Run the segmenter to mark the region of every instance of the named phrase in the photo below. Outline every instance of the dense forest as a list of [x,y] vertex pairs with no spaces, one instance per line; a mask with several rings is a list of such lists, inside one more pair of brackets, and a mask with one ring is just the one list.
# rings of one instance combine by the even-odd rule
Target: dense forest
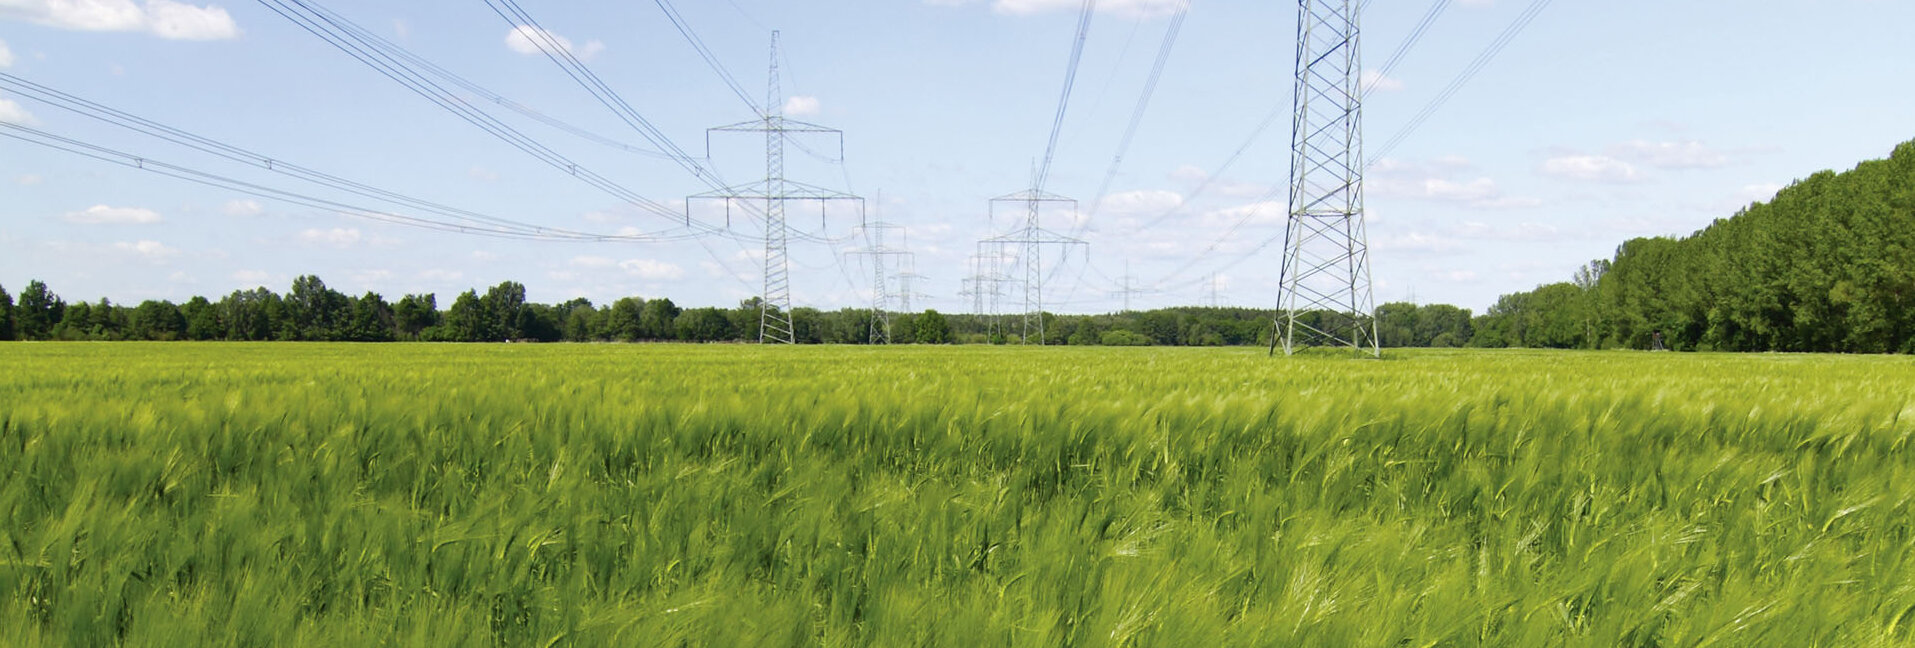
[[1677,350],[1915,353],[1915,143],[1900,144],[1888,159],[1868,161],[1843,174],[1824,170],[1781,190],[1771,202],[1755,204],[1686,238],[1638,238],[1620,245],[1614,258],[1584,265],[1573,280],[1503,297],[1476,321],[1472,345],[1574,348],[1649,348],[1659,335],[1666,347]]
[[[1613,259],[1587,263],[1571,281],[1504,296],[1482,316],[1452,305],[1383,304],[1375,313],[1381,343],[1387,347],[1653,348],[1658,342],[1675,350],[1915,353],[1915,141],[1897,147],[1890,159],[1865,162],[1846,173],[1820,172],[1686,238],[1640,238],[1622,244]],[[760,313],[755,298],[732,308],[680,308],[667,298],[628,297],[600,306],[582,298],[551,305],[526,302],[524,286],[514,282],[460,294],[442,311],[435,294],[407,295],[392,303],[377,293],[346,296],[311,275],[297,278],[284,296],[263,288],[234,292],[215,302],[199,296],[181,304],[153,300],[129,307],[107,301],[67,303],[42,282],[31,281],[16,299],[0,286],[0,340],[456,341],[665,341],[712,342],[756,340]],[[1268,344],[1274,312],[1268,310],[1187,307],[1097,315],[1044,315],[1046,344],[1223,346]],[[928,312],[892,314],[889,341],[901,343],[1000,343],[1016,341],[1020,319]],[[871,310],[795,308],[791,313],[798,342],[861,345],[875,340]]]

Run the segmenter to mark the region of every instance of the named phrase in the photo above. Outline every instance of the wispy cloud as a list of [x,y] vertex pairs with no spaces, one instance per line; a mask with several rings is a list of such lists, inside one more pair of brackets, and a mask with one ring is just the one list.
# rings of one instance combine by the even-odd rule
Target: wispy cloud
[[1616,158],[1604,155],[1566,155],[1548,159],[1542,164],[1541,171],[1544,175],[1570,180],[1617,184],[1628,184],[1646,181],[1647,177],[1632,164]]
[[154,224],[164,221],[161,215],[149,209],[128,207],[113,207],[105,205],[96,205],[84,210],[65,214],[62,219],[68,222],[83,224]]
[[605,45],[599,40],[589,40],[583,46],[575,47],[571,40],[556,33],[533,26],[520,25],[508,32],[504,42],[509,49],[520,54],[529,55],[539,55],[550,49],[555,53],[568,52],[582,61],[589,61],[605,49]]
[[226,9],[210,5],[204,7],[168,0],[147,0],[141,5],[129,0],[0,0],[0,18],[22,20],[56,28],[83,31],[146,32],[164,39],[183,40],[219,40],[236,38],[242,33]]

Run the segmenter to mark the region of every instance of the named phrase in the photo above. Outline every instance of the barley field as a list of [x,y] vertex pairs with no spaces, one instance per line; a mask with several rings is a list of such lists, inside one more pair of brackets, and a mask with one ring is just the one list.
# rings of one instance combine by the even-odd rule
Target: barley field
[[1247,349],[793,348],[613,345],[19,344],[0,347],[0,645],[351,646],[1878,646],[1915,645],[1915,363],[1906,358],[1508,351],[1396,352],[1377,362],[1330,356],[1273,359]]

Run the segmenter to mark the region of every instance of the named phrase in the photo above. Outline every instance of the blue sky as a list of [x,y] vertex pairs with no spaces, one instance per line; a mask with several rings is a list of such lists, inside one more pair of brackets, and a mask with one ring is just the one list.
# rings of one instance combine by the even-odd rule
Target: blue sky
[[[1480,311],[1501,294],[1560,280],[1630,237],[1687,234],[1819,169],[1849,167],[1915,137],[1915,42],[1900,32],[1915,21],[1915,3],[1880,0],[1644,2],[1553,2],[1481,74],[1369,171],[1367,194],[1377,301],[1450,302]],[[1024,189],[1048,138],[1076,23],[1078,0],[886,0],[823,2],[679,1],[681,15],[754,98],[763,96],[770,29],[783,32],[782,83],[795,117],[844,129],[846,160],[837,163],[835,143],[809,139],[789,153],[792,178],[867,195],[872,216],[907,226],[919,279],[914,307],[966,313],[973,302],[958,294],[976,241],[1012,226],[987,212],[987,199]],[[215,189],[0,137],[0,284],[15,294],[34,277],[71,299],[182,299],[263,285],[283,292],[297,274],[315,273],[343,292],[450,294],[516,279],[539,301],[667,296],[684,305],[731,305],[758,292],[758,234],[740,217],[733,236],[662,242],[561,242],[506,240],[407,227]],[[654,231],[674,226],[504,144],[357,62],[257,2],[201,4],[161,0],[0,0],[0,71],[202,136],[409,196],[548,227],[607,233]],[[1047,228],[1082,232],[1090,247],[1054,263],[1048,301],[1059,312],[1106,312],[1123,303],[1113,292],[1128,270],[1137,308],[1205,302],[1264,307],[1273,306],[1284,200],[1259,204],[1289,173],[1287,118],[1250,140],[1259,121],[1290,104],[1295,6],[1289,3],[1195,0],[1148,112],[1105,197],[1095,200],[1179,0],[1103,0],[1094,19],[1047,189],[1083,201],[1079,219],[1048,213]],[[683,149],[703,155],[706,128],[753,118],[653,3],[524,2],[525,7],[642,115]],[[645,142],[535,50],[484,3],[328,1],[324,6],[501,95],[615,141]],[[1366,139],[1375,147],[1389,139],[1528,6],[1529,0],[1456,0],[1366,103]],[[793,290],[797,303],[830,308],[868,303],[870,261],[854,255],[857,214],[794,205]],[[0,119],[92,144],[279,188],[382,206],[84,118],[0,87]],[[579,164],[672,209],[708,187],[670,160],[620,151],[499,110],[499,118]],[[1374,0],[1364,18],[1364,59],[1373,68],[1401,43],[1433,3]],[[762,176],[763,141],[719,136],[708,164],[730,182]],[[1246,153],[1222,175],[1219,166],[1248,142]]]

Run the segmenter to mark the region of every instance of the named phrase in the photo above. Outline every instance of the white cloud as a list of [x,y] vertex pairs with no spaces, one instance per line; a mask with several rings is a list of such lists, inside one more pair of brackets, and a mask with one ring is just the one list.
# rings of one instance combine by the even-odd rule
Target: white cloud
[[1492,225],[1477,221],[1469,221],[1456,228],[1455,233],[1463,238],[1511,241],[1551,241],[1565,238],[1564,233],[1555,226],[1531,222],[1522,222],[1511,225]]
[[134,254],[150,262],[162,262],[178,254],[178,250],[165,245],[159,242],[150,240],[143,240],[135,242],[119,242],[113,244],[113,249]]
[[1737,199],[1742,206],[1750,203],[1771,201],[1785,186],[1780,184],[1768,183],[1746,185],[1737,192]]
[[14,55],[8,47],[4,40],[0,40],[0,68],[6,68],[11,66],[14,61]]
[[610,269],[618,266],[618,261],[610,258],[595,256],[580,256],[571,259],[571,265],[582,268],[593,269]]
[[1442,253],[1455,251],[1463,247],[1461,242],[1444,236],[1419,232],[1410,232],[1398,235],[1382,237],[1372,242],[1372,247],[1377,250],[1404,253]]
[[[685,275],[684,269],[676,264],[648,259],[629,259],[622,261],[600,256],[580,256],[572,258],[569,264],[573,267],[588,270],[602,271],[616,269],[638,278],[652,280],[679,279]],[[576,276],[571,273],[562,273],[569,277]]]
[[218,40],[234,38],[239,35],[239,29],[224,9],[210,5],[204,8],[167,0],[147,0],[148,29],[162,38],[184,40]]
[[1185,164],[1172,171],[1169,175],[1170,179],[1182,182],[1201,182],[1209,178],[1209,173],[1205,170],[1194,165]]
[[84,224],[150,224],[163,222],[161,215],[149,209],[125,207],[112,207],[105,205],[96,205],[85,210],[65,214],[62,219],[69,222]]
[[813,96],[801,96],[790,96],[783,106],[783,113],[790,116],[807,116],[819,114],[821,107],[821,103],[819,99]]
[[1529,197],[1500,197],[1473,202],[1472,206],[1484,209],[1525,209],[1543,206],[1544,202],[1540,199]]
[[[1188,0],[1105,0],[1097,4],[1097,11],[1128,19],[1150,19],[1170,16],[1187,4]],[[995,13],[1011,15],[1028,15],[1053,11],[1079,10],[1083,3],[1079,0],[993,0],[991,6]],[[969,0],[927,0],[928,4],[950,6],[970,4]]]
[[38,123],[34,116],[14,101],[0,97],[0,123],[10,123],[30,126]]
[[1099,209],[1103,212],[1120,216],[1125,215],[1154,214],[1180,207],[1184,204],[1183,196],[1175,192],[1160,190],[1139,190],[1110,194],[1100,202]]
[[298,234],[301,241],[312,244],[327,245],[337,247],[347,247],[357,244],[365,238],[357,228],[334,228],[332,229],[307,229]]
[[40,184],[44,181],[43,177],[37,174],[26,174],[16,178],[15,182],[20,185],[25,186],[35,186]]
[[500,174],[494,171],[478,166],[472,166],[467,173],[468,177],[477,180],[490,183],[497,182],[500,178]]
[[1491,178],[1482,177],[1466,182],[1456,182],[1442,179],[1432,178],[1423,180],[1417,188],[1422,197],[1448,201],[1473,202],[1494,198],[1498,192],[1496,184]]
[[559,51],[569,52],[581,61],[589,61],[605,49],[605,45],[597,40],[590,40],[580,47],[575,47],[571,40],[553,32],[529,25],[520,25],[509,31],[505,38],[505,45],[513,51],[525,55],[539,55],[547,49],[556,46]]
[[202,7],[170,0],[146,0],[143,6],[128,0],[0,0],[0,18],[18,19],[58,28],[85,31],[137,31],[150,33],[162,38],[180,40],[218,40],[236,38],[241,32],[225,9],[210,5]]
[[1218,195],[1230,198],[1263,198],[1268,196],[1275,195],[1273,186],[1254,182],[1233,182],[1219,179],[1211,184],[1211,191]]
[[1216,210],[1205,214],[1203,219],[1205,226],[1233,226],[1240,222],[1250,224],[1269,224],[1282,223],[1287,220],[1289,208],[1286,201],[1271,200],[1252,203]]
[[256,270],[242,270],[234,272],[231,276],[233,279],[244,284],[250,284],[259,286],[263,286],[272,283],[272,275],[266,271]]
[[1597,155],[1569,155],[1549,159],[1542,165],[1542,171],[1545,175],[1574,180],[1610,183],[1634,183],[1646,180],[1643,174],[1634,166],[1629,163],[1612,157]]
[[1381,72],[1374,70],[1364,70],[1361,74],[1360,84],[1365,92],[1381,91],[1386,92],[1392,92],[1404,89],[1404,84],[1400,80],[1385,76]]
[[1473,165],[1468,159],[1457,156],[1446,156],[1423,162],[1386,158],[1373,166],[1367,179],[1369,191],[1375,196],[1428,200],[1458,203],[1481,209],[1503,209],[1533,207],[1541,204],[1541,200],[1505,196],[1495,179],[1483,176],[1463,180],[1457,177],[1473,169]]
[[441,283],[450,283],[458,281],[463,278],[463,273],[458,271],[443,269],[429,269],[418,274],[419,278],[427,281]]
[[1610,154],[1615,157],[1630,160],[1653,167],[1665,169],[1686,169],[1717,168],[1730,164],[1731,160],[1729,155],[1713,149],[1698,141],[1672,142],[1652,142],[1641,140],[1634,140],[1610,148]]
[[646,259],[629,259],[618,264],[619,268],[641,279],[662,280],[681,279],[685,274],[683,268],[673,263]]
[[264,207],[259,201],[248,199],[236,199],[227,202],[222,208],[223,213],[230,216],[256,216],[264,213]]

